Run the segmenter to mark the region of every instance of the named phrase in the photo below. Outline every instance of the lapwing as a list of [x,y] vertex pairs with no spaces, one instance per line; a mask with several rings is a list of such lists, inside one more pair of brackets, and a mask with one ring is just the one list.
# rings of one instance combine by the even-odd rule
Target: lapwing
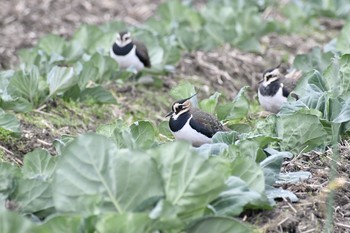
[[[260,83],[258,90],[258,98],[261,106],[267,111],[274,113],[278,113],[280,110],[284,102],[286,102],[288,97],[294,89],[296,85],[298,80],[301,76],[301,72],[297,71],[293,71],[285,76],[280,72],[279,66],[266,70],[263,74],[263,79]],[[299,98],[294,94],[293,97]]]
[[167,114],[166,117],[170,116],[169,125],[170,129],[174,136],[176,140],[184,140],[190,142],[193,146],[198,147],[206,143],[211,143],[214,134],[220,131],[229,131],[230,129],[222,124],[212,115],[192,106],[190,99],[195,95],[191,96],[191,97],[177,101],[172,105],[172,111]]
[[120,32],[116,34],[116,39],[112,46],[110,50],[110,55],[119,65],[120,69],[125,69],[130,67],[134,67],[138,71],[142,70],[145,67],[151,67],[151,63],[146,46],[142,43],[138,41],[132,39],[130,32]]

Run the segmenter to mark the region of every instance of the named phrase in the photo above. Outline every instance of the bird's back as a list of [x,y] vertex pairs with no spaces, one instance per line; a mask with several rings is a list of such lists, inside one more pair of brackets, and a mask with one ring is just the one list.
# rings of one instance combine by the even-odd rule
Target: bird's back
[[191,108],[191,110],[190,111],[193,117],[193,121],[189,122],[191,123],[194,129],[195,127],[198,131],[211,138],[214,134],[220,131],[229,131],[230,129],[219,122],[217,118],[212,115],[197,108]]
[[151,67],[151,63],[148,52],[147,47],[142,43],[138,41],[134,40],[133,43],[135,44],[136,48],[136,54],[140,60],[144,65],[144,66],[149,68]]

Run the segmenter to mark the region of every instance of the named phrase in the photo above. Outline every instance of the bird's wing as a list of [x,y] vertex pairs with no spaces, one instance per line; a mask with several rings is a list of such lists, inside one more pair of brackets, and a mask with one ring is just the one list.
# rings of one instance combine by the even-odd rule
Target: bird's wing
[[302,75],[301,71],[293,70],[293,71],[287,74],[281,81],[283,84],[283,95],[286,97],[290,96],[289,95],[294,89],[295,88],[298,81]]
[[150,59],[148,53],[148,51],[145,45],[141,42],[137,41],[133,41],[136,47],[136,54],[144,65],[146,67],[151,67],[151,64]]
[[195,108],[191,108],[191,113],[193,117],[194,121],[191,118],[190,125],[194,128],[199,132],[211,138],[216,132],[221,131],[229,131],[230,129],[224,126],[213,116],[208,113],[204,112],[199,109]]

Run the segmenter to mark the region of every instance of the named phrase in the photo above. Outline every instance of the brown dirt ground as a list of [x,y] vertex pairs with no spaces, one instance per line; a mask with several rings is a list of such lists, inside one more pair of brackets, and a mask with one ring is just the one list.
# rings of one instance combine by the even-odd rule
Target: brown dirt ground
[[[0,1],[0,69],[14,68],[18,63],[16,53],[19,49],[33,46],[40,37],[48,33],[54,33],[68,38],[82,23],[98,24],[118,19],[133,25],[137,25],[153,15],[161,0],[92,0],[88,1],[74,0],[14,0],[10,1]],[[313,37],[303,36],[271,35],[263,37],[261,41],[265,49],[262,54],[246,53],[227,45],[206,53],[199,51],[192,53],[185,54],[177,67],[176,73],[166,80],[166,84],[161,91],[166,92],[179,82],[179,78],[196,82],[201,93],[209,95],[217,90],[224,93],[228,96],[233,97],[241,87],[247,85],[253,87],[253,93],[264,69],[280,63],[282,58],[288,57],[283,61],[288,67],[296,54],[306,52],[315,46],[322,45],[330,40],[339,28],[339,24],[335,25],[326,20],[325,25],[331,33],[320,34]],[[309,171],[313,174],[311,179],[291,185],[284,185],[283,188],[294,191],[301,201],[297,203],[291,203],[286,200],[278,202],[277,207],[268,211],[254,211],[243,213],[241,218],[260,227],[265,232],[322,232],[325,220],[324,209],[324,197],[329,189],[329,174],[331,161],[330,150],[325,153],[314,152],[300,155],[290,161],[286,161],[283,166],[283,171]],[[108,116],[101,116],[101,119],[91,119],[90,123],[78,123],[72,126],[66,126],[48,125],[43,128],[22,119],[21,124],[24,133],[20,139],[13,143],[9,142],[0,144],[6,155],[14,162],[21,164],[22,155],[37,147],[45,148],[54,153],[52,141],[59,136],[65,134],[94,130],[97,124],[108,120]],[[336,188],[334,210],[334,232],[350,232],[350,184],[347,180]],[[339,176],[348,180],[350,168],[350,145],[345,141],[340,146],[341,156],[338,167]],[[50,105],[31,114],[35,115],[48,114],[61,114],[48,112],[54,108]],[[129,110],[127,96],[120,99],[125,110]],[[121,115],[120,110],[112,107],[113,118]],[[157,112],[167,112],[163,109],[157,109]],[[85,109],[91,106],[80,106]],[[156,116],[158,120],[162,116]],[[143,91],[137,94],[142,95]]]

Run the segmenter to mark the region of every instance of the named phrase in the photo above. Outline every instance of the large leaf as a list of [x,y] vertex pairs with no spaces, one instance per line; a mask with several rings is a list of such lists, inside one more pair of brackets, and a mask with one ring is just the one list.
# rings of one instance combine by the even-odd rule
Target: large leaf
[[[114,138],[118,146],[124,148],[124,147],[132,149],[141,148],[147,149],[151,147],[156,144],[155,141],[156,132],[154,126],[150,122],[146,121],[139,121],[135,122],[128,128],[122,121],[118,121],[113,124],[102,127],[105,132],[100,132],[107,136]],[[112,133],[112,135],[109,134]]]
[[286,151],[290,151],[296,154],[303,152],[307,152],[319,146],[324,146],[327,142],[327,133],[323,127],[317,116],[298,112],[290,115],[279,115],[277,118],[276,127],[276,131],[279,138],[281,138],[280,146],[281,150]]
[[0,71],[0,100],[3,99],[1,100],[7,101],[12,99],[12,98],[9,94],[7,90],[8,86],[10,82],[10,81],[15,73],[15,71],[13,70],[7,70],[3,71]]
[[[321,91],[325,90],[325,85],[323,81],[322,80],[322,76],[320,72],[316,70],[311,70],[311,71],[303,73],[302,77],[299,79],[297,84],[293,92],[295,92],[298,96],[303,97],[307,95],[310,95],[310,91],[308,90],[313,90],[323,92]],[[310,87],[310,85],[308,84],[310,84],[316,87]]]
[[161,138],[173,138],[173,135],[169,127],[169,121],[163,121],[159,124],[158,125],[158,130],[160,135],[162,135]]
[[23,163],[22,172],[25,178],[32,179],[45,180],[43,181],[48,180],[52,178],[52,175],[55,169],[57,160],[57,157],[54,157],[49,154],[48,151],[41,149],[35,149],[34,151],[29,153],[25,155]]
[[[292,156],[290,153],[286,152],[282,152],[274,151],[273,154],[272,154],[261,162],[260,163],[261,168],[263,169],[265,180],[265,184],[270,186],[274,185],[279,178],[281,169],[282,163],[285,158],[291,158]],[[271,151],[270,147],[264,151]]]
[[17,118],[13,114],[7,113],[3,110],[0,107],[0,128],[7,130],[12,133],[17,134],[21,133],[20,132],[20,123]]
[[47,209],[53,208],[52,192],[51,183],[52,182],[33,179],[24,179],[26,178],[18,180],[18,187],[14,196],[13,197],[14,201],[18,204],[19,210],[22,213],[34,213],[39,211],[48,210],[50,213],[51,211]]
[[61,54],[63,50],[65,43],[64,39],[56,35],[50,34],[40,39],[39,44],[38,42],[38,47],[43,50],[48,54],[50,55],[54,53],[59,54]]
[[0,210],[5,207],[5,201],[15,190],[17,186],[17,181],[20,176],[20,169],[15,166],[8,163],[2,162],[0,164]]
[[170,22],[172,21],[183,22],[187,21],[191,26],[198,29],[201,25],[200,19],[196,12],[191,8],[187,6],[183,3],[180,1],[170,1],[172,2],[167,2],[163,4],[159,7],[158,14],[162,19]]
[[94,25],[83,25],[77,30],[73,36],[73,41],[77,41],[84,49],[88,51],[92,50],[93,47],[96,42],[102,37],[104,33],[98,27]]
[[245,206],[249,205],[251,209],[252,207],[261,209],[264,208],[269,208],[270,204],[266,197],[262,194],[250,189],[244,181],[238,177],[232,176],[226,181],[227,189],[221,193],[217,199],[210,204],[214,207],[216,213],[220,215],[236,216],[240,214],[243,210]]
[[224,143],[220,143],[221,142],[217,143],[210,143],[204,144],[199,147],[195,148],[192,149],[197,152],[198,152],[199,155],[207,156],[208,155],[214,156],[221,155],[225,153],[228,147],[228,145]]
[[33,108],[33,104],[31,103],[26,99],[22,97],[17,97],[14,99],[13,100],[11,96],[6,102],[4,102],[0,100],[0,105],[2,109],[7,110],[12,110],[18,112],[28,112],[32,110]]
[[218,100],[221,94],[217,92],[215,93],[207,99],[202,100],[199,105],[202,110],[211,114],[215,114],[215,110],[218,103]]
[[29,220],[22,216],[14,212],[6,211],[2,212],[0,212],[0,232],[3,233],[27,233],[31,230],[32,224]]
[[151,227],[152,221],[147,214],[141,213],[126,213],[122,214],[113,213],[107,214],[102,217],[97,223],[96,228],[98,233],[149,233],[154,232]]
[[22,213],[34,213],[40,211],[49,209],[53,207],[52,192],[51,184],[52,182],[52,175],[54,171],[56,163],[57,158],[51,156],[47,151],[41,149],[37,149],[32,152],[27,154],[24,159],[24,164],[22,170],[23,178],[18,181],[18,187],[14,196],[13,195],[13,199],[18,203],[19,209]]
[[340,65],[340,60],[337,58],[333,58],[329,66],[323,71],[323,82],[325,83],[326,89],[332,93],[332,97],[336,97],[347,91],[347,89],[349,86],[349,78],[346,78],[345,83],[343,82],[343,78],[339,71]]
[[338,87],[339,88],[340,86],[340,93],[345,95],[346,96],[350,96],[349,91],[350,93],[350,54],[346,54],[340,57],[339,66],[336,68],[339,68],[339,72],[340,84]]
[[62,212],[95,213],[106,211],[116,211],[120,213],[137,209],[143,203],[151,198],[164,195],[160,177],[157,171],[156,165],[150,157],[140,152],[123,151],[119,151],[113,141],[101,135],[93,134],[82,135],[67,145],[62,152],[62,158],[58,163],[54,178],[53,190],[55,207]]
[[[170,95],[177,100],[184,99],[189,97],[196,93],[195,90],[194,86],[191,83],[187,82],[183,82],[181,83],[171,90]],[[196,98],[192,98],[192,100],[194,99]]]
[[[258,120],[255,125],[255,130],[251,132],[253,132],[255,134],[263,135],[267,135],[276,137],[275,129],[276,115],[270,115],[270,116]],[[293,102],[294,104],[294,101]]]
[[83,63],[83,68],[78,77],[78,84],[80,88],[80,89],[84,90],[89,82],[96,82],[96,81],[98,78],[98,68],[94,66],[93,61],[89,60],[88,62]]
[[138,146],[135,141],[131,133],[130,128],[126,127],[124,123],[120,121],[121,122],[117,122],[118,127],[116,127],[113,133],[113,137],[119,148],[125,148],[134,149],[138,148]]
[[[264,23],[262,23],[261,17],[258,13],[257,9],[254,4],[247,4],[235,1],[223,1],[218,4],[212,2],[208,4],[201,13],[201,14],[206,20],[205,24],[206,38],[208,38],[205,42],[205,47],[209,48],[227,42],[238,47],[243,50],[259,52],[261,48],[257,37],[263,32],[264,27]],[[217,19],[217,15],[220,15],[220,20]]]
[[262,193],[265,189],[265,184],[263,171],[260,166],[256,163],[255,159],[249,156],[247,156],[243,153],[242,155],[237,155],[233,162],[232,163],[231,170],[232,170],[231,174],[238,177],[244,181],[245,181],[249,188],[259,193]]
[[222,131],[224,132],[218,132],[212,137],[213,143],[224,143],[228,145],[233,144],[234,144],[238,137],[238,133],[235,131],[226,132]]
[[104,56],[98,53],[94,53],[90,60],[91,64],[92,64],[97,68],[98,72],[97,77],[94,78],[99,81],[109,80],[113,77],[112,75],[118,68],[118,64],[112,58],[108,56]]
[[77,61],[82,56],[84,51],[83,50],[82,46],[79,42],[75,41],[70,41],[70,42],[65,44],[64,49],[63,47],[62,55],[67,63]]
[[116,104],[116,100],[112,94],[101,86],[95,86],[97,87],[87,88],[81,92],[81,96],[82,100],[88,99],[90,98],[97,103],[104,104]]
[[268,186],[266,189],[266,195],[269,199],[271,202],[271,204],[275,204],[274,199],[279,198],[286,198],[290,199],[291,202],[296,202],[299,200],[297,196],[292,192],[288,190],[285,190],[281,188],[275,188],[271,186]]
[[284,190],[281,188],[277,189],[272,186],[278,182],[281,176],[280,170],[281,170],[282,163],[285,158],[290,158],[292,157],[291,153],[287,152],[279,152],[273,149],[269,148],[265,149],[265,150],[270,156],[268,157],[260,163],[260,165],[263,169],[265,178],[265,185],[266,183],[265,191],[266,195],[270,202],[270,205],[275,205],[275,203],[274,199],[279,198],[287,197],[288,198],[292,201],[294,202],[298,200],[298,199],[295,194],[290,191],[286,190]]
[[48,73],[47,80],[49,84],[50,96],[52,96],[69,88],[73,86],[77,81],[74,77],[74,71],[72,67],[60,67],[56,66],[51,69],[52,70]]
[[224,183],[228,173],[228,167],[219,157],[214,157],[200,156],[190,150],[190,145],[183,142],[177,142],[164,145],[150,152],[154,155],[159,170],[163,179],[166,198],[172,205],[176,206],[179,212],[185,213],[189,213],[194,210],[199,211],[204,209],[208,203],[214,199],[225,187]]
[[249,101],[247,97],[247,93],[248,87],[246,86],[242,88],[241,88],[237,95],[231,103],[219,106],[218,109],[218,118],[224,120],[238,120],[243,118],[247,116],[249,109]]
[[349,36],[350,32],[350,22],[347,22],[343,27],[337,39],[336,46],[337,50],[344,54],[349,53],[350,53],[350,40]]
[[244,135],[238,142],[237,145],[239,149],[241,155],[249,156],[254,159],[258,162],[265,158],[265,155],[262,150],[266,147],[271,143],[274,143],[279,141],[278,137],[267,136],[259,134],[251,136]]
[[155,139],[156,133],[154,127],[150,122],[146,121],[137,121],[130,126],[130,130],[133,138],[134,139],[137,146],[137,148],[148,148],[152,147],[155,143]]
[[31,231],[29,233],[63,233],[61,232],[70,233],[76,233],[81,231],[82,230],[82,226],[84,226],[83,231],[86,232],[90,232],[94,229],[89,229],[88,230],[87,225],[82,225],[82,217],[78,216],[72,216],[66,215],[68,216],[62,215],[64,216],[56,216],[52,218],[38,226],[33,227]]
[[177,64],[181,57],[181,51],[178,47],[172,46],[173,47],[162,46],[165,47],[165,51],[163,55],[162,62],[161,64],[166,65],[173,65]]
[[342,123],[349,122],[350,120],[350,97],[349,97],[342,106],[341,112],[339,114],[333,121],[335,123]]
[[213,216],[211,217],[205,217],[191,224],[186,230],[187,233],[201,233],[205,232],[220,233],[230,233],[228,232],[236,233],[259,232],[256,230],[251,226],[238,220],[232,218],[224,217]]
[[23,97],[25,98],[33,104],[35,104],[36,100],[40,98],[40,93],[38,93],[39,85],[39,78],[40,76],[38,68],[36,66],[32,66],[28,71],[22,70],[24,71],[17,71],[13,77],[12,77],[8,88],[11,95],[18,97]]
[[33,48],[23,48],[18,51],[18,55],[21,63],[28,65],[39,65],[40,61],[40,58],[42,58],[42,51],[37,47]]
[[330,62],[333,55],[331,52],[325,53],[323,53],[321,49],[317,47],[312,49],[311,53],[299,55],[297,55],[292,66],[299,70],[306,72],[310,71],[315,69],[321,71],[321,72],[327,68]]
[[304,181],[305,180],[312,177],[312,175],[310,172],[306,171],[297,171],[299,172],[294,172],[280,173],[279,180],[275,183],[282,184],[292,184]]
[[97,127],[99,128],[96,129],[96,133],[103,135],[107,137],[112,138],[115,130],[120,130],[121,126],[122,128],[123,122],[120,120],[116,120],[115,122],[107,124],[103,124]]
[[341,111],[337,117],[332,121],[335,123],[342,123],[349,122],[350,120],[350,97],[349,100],[348,98],[342,107]]

